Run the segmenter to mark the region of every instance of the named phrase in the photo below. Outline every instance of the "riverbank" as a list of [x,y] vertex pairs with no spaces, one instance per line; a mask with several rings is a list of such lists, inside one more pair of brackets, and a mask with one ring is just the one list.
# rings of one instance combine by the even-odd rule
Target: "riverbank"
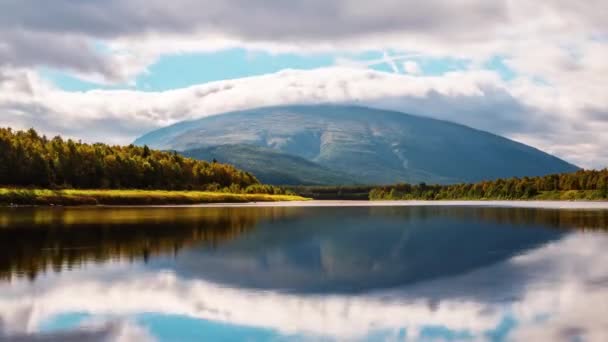
[[222,207],[284,207],[288,208],[323,207],[428,207],[470,207],[517,208],[554,209],[603,209],[608,210],[608,201],[578,201],[512,200],[384,200],[380,201],[350,200],[308,200],[304,201],[293,201],[277,202],[255,203],[218,203],[200,204],[201,207],[215,208]]
[[244,194],[214,192],[192,191],[135,190],[85,190],[77,189],[61,190],[0,188],[0,205],[130,205],[179,205],[217,203],[277,202],[286,201],[306,201],[307,198],[295,195]]

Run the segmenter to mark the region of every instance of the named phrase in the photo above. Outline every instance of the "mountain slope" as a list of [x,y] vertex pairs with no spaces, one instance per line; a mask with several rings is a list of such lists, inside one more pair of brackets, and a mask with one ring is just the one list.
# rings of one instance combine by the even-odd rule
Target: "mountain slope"
[[529,146],[488,133],[453,123],[396,112],[354,106],[317,105],[313,106],[290,106],[263,108],[227,113],[197,120],[184,122],[146,134],[134,143],[141,145],[146,144],[155,148],[183,151],[197,148],[230,144],[244,144],[268,148],[283,153],[301,157],[330,169],[352,175],[362,183],[375,183],[416,182],[439,183],[472,182],[503,177],[543,175],[550,173],[570,172],[577,170],[575,166]]
[[216,160],[222,163],[226,163],[254,174],[263,184],[286,185],[315,185],[338,184],[356,184],[355,179],[346,174],[331,170],[300,157],[281,153],[268,148],[259,147],[248,145],[221,145],[184,151],[181,153],[185,156],[201,160]]

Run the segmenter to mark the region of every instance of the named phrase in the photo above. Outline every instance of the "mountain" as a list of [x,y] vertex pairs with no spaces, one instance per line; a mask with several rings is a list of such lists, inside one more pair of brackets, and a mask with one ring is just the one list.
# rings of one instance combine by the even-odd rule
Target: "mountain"
[[247,145],[220,145],[184,151],[182,154],[188,157],[201,160],[216,160],[222,163],[230,164],[254,174],[263,184],[298,185],[321,185],[356,184],[357,182],[354,178],[346,174],[331,170],[313,162],[297,156],[281,153],[269,148]]
[[190,121],[186,121],[151,132],[136,140],[135,144],[148,146],[159,149],[183,151],[222,145],[248,145],[268,148],[281,153],[299,157],[320,165],[325,168],[350,175],[362,183],[374,183],[417,182],[439,183],[476,182],[481,180],[520,176],[532,176],[575,171],[577,167],[532,147],[489,133],[454,123],[397,112],[354,106],[330,105],[290,106],[262,108],[227,113]]

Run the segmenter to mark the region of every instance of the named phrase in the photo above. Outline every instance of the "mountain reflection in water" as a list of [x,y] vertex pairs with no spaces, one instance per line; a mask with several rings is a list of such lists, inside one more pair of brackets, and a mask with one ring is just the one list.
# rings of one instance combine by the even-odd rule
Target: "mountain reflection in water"
[[[608,267],[608,211],[551,209],[429,206],[425,207],[296,208],[292,207],[234,208],[0,208],[0,336],[29,340],[48,335],[67,340],[110,338],[170,340],[235,339],[253,336],[253,340],[300,339],[457,339],[505,340],[512,339],[594,340],[608,336]],[[181,335],[177,326],[188,324],[193,335]]]

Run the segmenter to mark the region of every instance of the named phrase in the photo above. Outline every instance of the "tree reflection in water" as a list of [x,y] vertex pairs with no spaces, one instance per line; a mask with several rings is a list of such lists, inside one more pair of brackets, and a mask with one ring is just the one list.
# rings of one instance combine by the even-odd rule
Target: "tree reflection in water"
[[25,276],[33,280],[40,273],[50,269],[59,273],[63,268],[71,269],[89,262],[101,263],[113,260],[147,260],[152,256],[168,253],[177,254],[182,248],[198,244],[204,244],[212,247],[223,241],[232,239],[252,229],[259,219],[274,220],[285,214],[285,210],[280,208],[141,208],[6,208],[0,210],[0,279]]
[[[336,210],[346,217],[352,218],[358,215],[369,217],[386,217],[405,223],[422,221],[444,217],[459,221],[480,221],[496,225],[523,226],[542,226],[555,229],[606,230],[608,226],[608,211],[475,207],[388,207],[350,208],[296,208],[276,207],[222,208],[176,207],[24,208],[0,208],[0,279],[9,280],[13,277],[27,277],[32,280],[50,269],[57,272],[78,267],[88,262],[101,263],[114,260],[146,261],[151,257],[163,254],[176,254],[184,248],[199,245],[211,248],[252,231],[262,223],[281,221],[281,230],[272,232],[283,236],[293,234],[293,237],[302,236],[322,227],[309,227],[297,230],[297,221],[306,217],[322,218],[335,216]],[[294,231],[288,230],[293,225]]]

